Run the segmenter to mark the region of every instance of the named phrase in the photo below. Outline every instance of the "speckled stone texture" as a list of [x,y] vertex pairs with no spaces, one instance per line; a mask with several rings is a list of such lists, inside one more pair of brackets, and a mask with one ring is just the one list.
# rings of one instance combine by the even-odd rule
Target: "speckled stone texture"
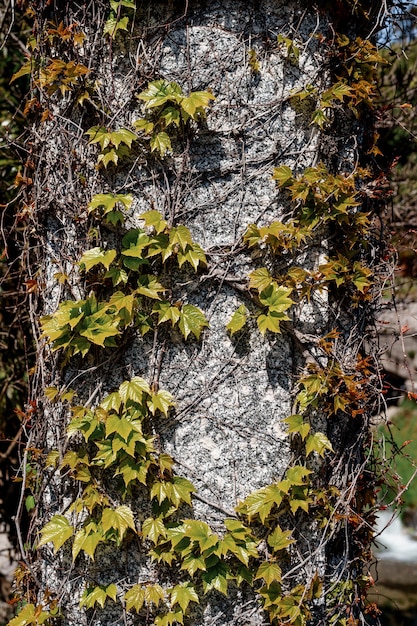
[[[241,237],[249,223],[267,224],[288,214],[289,206],[272,179],[273,167],[284,164],[299,170],[320,160],[320,130],[310,124],[311,112],[307,106],[294,107],[288,96],[308,83],[324,89],[327,79],[326,62],[315,34],[328,31],[324,19],[307,9],[308,2],[273,0],[256,1],[226,0],[219,2],[188,2],[186,14],[172,2],[137,2],[136,24],[131,36],[115,38],[110,55],[107,41],[93,60],[103,78],[99,87],[105,106],[110,106],[115,128],[131,123],[141,114],[135,95],[154,77],[177,81],[185,91],[210,89],[216,97],[203,124],[195,127],[188,137],[174,141],[174,154],[163,161],[149,158],[139,149],[132,162],[100,174],[94,168],[96,149],[86,148],[82,133],[89,123],[78,111],[54,117],[44,138],[48,191],[41,189],[38,194],[50,211],[44,234],[46,292],[44,313],[53,311],[58,301],[82,295],[83,285],[72,265],[85,245],[72,224],[74,212],[85,216],[85,207],[93,194],[109,190],[134,194],[135,202],[126,225],[135,227],[143,210],[158,209],[173,223],[184,223],[207,252],[210,268],[203,274],[180,272],[171,279],[172,298],[201,307],[211,324],[200,340],[183,341],[177,333],[160,330],[156,337],[133,335],[118,353],[102,352],[95,361],[77,362],[60,371],[56,357],[46,356],[43,365],[46,384],[64,383],[76,389],[84,401],[99,388],[97,399],[133,374],[153,380],[158,371],[160,387],[171,391],[177,402],[175,412],[155,425],[162,448],[175,457],[177,472],[191,479],[199,490],[190,514],[205,520],[222,533],[222,520],[246,494],[281,477],[289,461],[289,446],[281,420],[290,413],[294,397],[294,382],[303,362],[288,334],[260,336],[253,318],[245,331],[230,339],[225,326],[242,302],[255,312],[245,289],[248,273],[266,262],[252,257],[242,246]],[[76,604],[87,580],[96,584],[117,582],[120,593],[138,581],[150,579],[164,583],[169,577],[145,559],[142,547],[130,544],[117,551],[99,548],[94,564],[80,557],[74,567],[67,555],[54,557],[48,547],[43,549],[44,566],[41,575],[52,590],[58,590],[66,616],[61,623],[66,626],[106,626],[152,624],[108,601],[104,610],[80,612]],[[186,622],[191,626],[259,626],[266,621],[252,592],[232,590],[229,599],[212,592]],[[75,186],[71,201],[65,193],[65,167],[52,166],[51,154],[65,153],[68,134],[79,139],[77,162],[86,174],[86,187]],[[326,326],[327,311],[324,296],[319,294],[311,304],[296,307],[291,313],[296,328],[319,334]],[[52,479],[44,491],[43,518],[64,510],[72,487]],[[47,441],[61,440],[66,411],[51,408],[44,412],[50,427]],[[284,47],[277,45],[278,33],[295,39],[301,49],[299,63],[294,63]],[[56,271],[69,271],[72,291],[57,285],[52,277]],[[319,246],[303,253],[305,266],[314,266],[321,251]],[[261,69],[255,73],[248,63],[248,50],[255,49]],[[93,21],[87,27],[86,57],[97,28]],[[115,245],[115,234],[103,230],[103,244]],[[270,268],[278,272],[285,268],[288,259],[282,259]],[[144,502],[130,503],[141,520]],[[322,557],[318,552],[310,568],[319,568]]]

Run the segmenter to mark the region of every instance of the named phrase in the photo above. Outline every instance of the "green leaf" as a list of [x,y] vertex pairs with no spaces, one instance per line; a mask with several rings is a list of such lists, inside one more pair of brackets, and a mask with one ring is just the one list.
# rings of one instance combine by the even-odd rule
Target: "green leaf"
[[130,400],[141,404],[143,397],[143,393],[150,395],[150,388],[148,384],[145,380],[140,377],[135,376],[129,381],[125,381],[120,385],[119,390],[120,397],[122,402],[126,404]]
[[248,314],[247,308],[242,304],[234,313],[231,319],[226,327],[230,334],[232,336],[246,325]]
[[136,584],[128,590],[125,594],[124,598],[126,605],[126,610],[128,611],[134,608],[138,614],[144,604],[145,600],[145,592],[144,588],[140,585]]
[[102,530],[94,523],[90,523],[85,527],[76,532],[72,550],[73,562],[81,550],[82,550],[94,560],[94,555],[98,544],[104,540],[104,535]]
[[159,391],[151,393],[151,397],[147,404],[152,414],[155,415],[156,411],[160,411],[162,413],[167,417],[169,409],[175,405],[173,398],[170,393],[164,390],[159,390]]
[[182,611],[186,611],[190,602],[194,602],[199,603],[199,599],[194,587],[190,582],[186,581],[177,585],[170,590],[170,597],[172,605],[179,604],[182,610]]
[[121,398],[119,392],[113,392],[104,397],[99,406],[103,408],[105,411],[109,411],[113,410],[118,411],[121,405]]
[[291,319],[283,313],[280,313],[272,311],[267,314],[262,314],[258,316],[257,321],[258,327],[263,336],[267,330],[268,330],[274,333],[281,333],[280,322]]
[[331,444],[329,440],[325,434],[321,432],[318,432],[313,435],[308,435],[306,442],[306,455],[307,457],[313,452],[317,452],[323,458],[326,450],[334,451]]
[[192,333],[198,339],[200,339],[202,329],[209,326],[208,322],[204,315],[200,309],[190,304],[184,304],[181,309],[181,314],[179,324],[179,328],[185,339]]
[[184,253],[188,246],[192,246],[193,244],[192,238],[189,229],[182,225],[177,226],[171,229],[169,237],[171,245],[179,244],[178,245]]
[[94,195],[92,199],[87,206],[88,211],[89,213],[99,208],[104,208],[103,214],[105,215],[114,210],[115,206],[120,203],[127,209],[131,208],[133,201],[133,196],[130,194],[119,194],[107,193],[105,194],[98,194]]
[[158,281],[156,277],[152,275],[140,275],[137,280],[138,286],[135,293],[146,296],[152,299],[160,300],[159,294],[166,291],[165,287],[160,283]]
[[160,602],[164,600],[165,592],[159,584],[155,584],[153,585],[147,585],[145,588],[145,599],[147,604],[153,604],[157,607]]
[[151,210],[141,214],[140,219],[144,220],[145,226],[149,228],[153,228],[155,233],[158,234],[164,232],[167,227],[167,222],[162,216],[160,212],[155,210]]
[[143,132],[148,135],[151,134],[154,129],[155,124],[151,122],[145,118],[139,118],[133,122],[133,127],[140,132]]
[[79,606],[81,607],[92,608],[97,604],[103,608],[107,598],[112,598],[115,602],[117,598],[117,589],[116,584],[112,583],[107,586],[102,586],[90,587],[85,590],[82,595]]
[[281,166],[274,169],[273,179],[277,180],[279,187],[283,187],[293,182],[293,174],[291,169],[287,166]]
[[175,611],[170,611],[164,615],[157,615],[154,620],[155,626],[171,626],[178,623],[183,624],[184,615],[182,610],[179,609]]
[[157,151],[162,158],[168,152],[172,152],[171,140],[168,134],[162,131],[163,132],[157,132],[152,134],[150,141],[151,152]]
[[216,545],[219,540],[218,536],[214,534],[208,524],[202,521],[194,520],[186,520],[184,523],[185,534],[193,541],[197,541],[202,552]]
[[279,525],[278,525],[272,533],[268,537],[267,542],[272,548],[274,552],[282,550],[286,548],[293,543],[295,543],[295,540],[291,538],[291,530],[282,530]]
[[227,578],[229,575],[229,570],[227,565],[223,562],[219,560],[214,567],[211,567],[201,574],[203,586],[204,593],[207,593],[211,590],[215,590],[227,596],[227,586],[228,588]]
[[249,275],[250,280],[249,284],[249,288],[256,289],[260,292],[262,292],[266,289],[271,286],[273,280],[271,274],[267,268],[263,267],[253,271]]
[[15,617],[8,622],[7,626],[29,626],[30,624],[37,625],[41,625],[45,623],[51,616],[50,611],[43,611],[42,605],[35,605],[31,603],[25,605],[19,612]]
[[282,570],[276,562],[272,561],[266,561],[261,563],[256,573],[255,580],[263,578],[268,586],[275,581],[279,583],[282,579]]
[[135,524],[132,510],[127,505],[120,505],[114,509],[110,508],[105,508],[102,513],[102,518],[101,520],[103,531],[106,532],[111,529],[117,530],[121,541],[122,540],[127,529],[129,528],[136,532]]
[[239,504],[236,511],[251,518],[258,514],[263,525],[274,506],[279,506],[282,501],[282,493],[277,484],[272,484],[254,492],[248,495],[243,502]]
[[180,312],[179,308],[175,306],[171,306],[170,302],[166,301],[155,302],[151,313],[158,313],[158,325],[167,322],[171,322],[172,326],[173,326],[179,321],[180,317]]
[[180,268],[186,261],[197,271],[199,265],[207,265],[207,261],[206,256],[203,250],[199,244],[194,243],[188,247],[185,253],[179,250],[177,254],[177,260]]
[[120,144],[125,144],[130,149],[133,142],[137,140],[137,136],[131,131],[125,128],[121,128],[116,131],[111,132],[111,142],[117,150]]
[[96,247],[86,251],[82,256],[78,263],[78,264],[84,271],[88,271],[96,265],[102,263],[108,271],[110,265],[116,257],[116,251],[112,249],[106,251],[99,247]]
[[107,166],[111,163],[114,163],[114,166],[118,164],[119,155],[118,151],[112,148],[111,148],[100,154],[99,155],[97,161],[97,165],[102,164],[107,170]]
[[145,102],[145,108],[148,109],[161,106],[169,101],[174,102],[182,100],[183,96],[182,90],[176,82],[169,82],[163,79],[159,79],[148,84],[148,88],[136,96],[141,100]]
[[129,18],[125,16],[119,20],[114,13],[111,13],[109,17],[106,21],[104,26],[103,33],[105,35],[109,35],[112,39],[119,30],[127,31],[128,29]]
[[297,486],[301,486],[306,484],[306,479],[309,475],[313,473],[313,472],[305,467],[300,465],[295,466],[291,467],[287,470],[286,475],[286,479],[290,481],[292,485]]
[[215,98],[212,94],[207,91],[197,91],[195,92],[191,92],[189,96],[182,99],[180,104],[183,110],[194,119],[198,113],[202,113],[201,109],[203,110],[209,105],[210,101],[215,100]]
[[171,499],[175,506],[179,506],[180,502],[186,502],[187,504],[191,504],[191,494],[195,492],[196,490],[194,486],[190,481],[183,477],[179,476],[174,476],[171,485]]
[[166,539],[166,528],[161,518],[159,517],[155,519],[153,518],[148,518],[143,522],[142,527],[142,533],[145,538],[149,538],[156,545],[160,536]]
[[293,290],[290,288],[279,286],[275,281],[260,292],[259,299],[263,305],[268,307],[270,312],[281,313],[289,309],[294,302],[289,296]]
[[172,106],[168,106],[163,109],[161,114],[159,115],[159,119],[164,120],[165,126],[167,127],[172,124],[179,127],[181,120],[180,113],[177,107]]
[[301,437],[303,441],[306,437],[310,431],[310,425],[304,421],[302,415],[295,414],[297,415],[292,415],[282,421],[288,424],[288,433],[298,433]]
[[74,530],[67,518],[62,515],[54,515],[50,521],[42,528],[41,533],[42,536],[37,547],[40,547],[52,541],[55,554],[59,549],[73,534]]

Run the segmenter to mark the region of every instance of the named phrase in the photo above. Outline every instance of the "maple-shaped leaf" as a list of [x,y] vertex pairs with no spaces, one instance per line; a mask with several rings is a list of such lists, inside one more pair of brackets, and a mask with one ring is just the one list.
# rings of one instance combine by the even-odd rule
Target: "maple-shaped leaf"
[[173,327],[179,320],[180,318],[180,312],[179,308],[175,306],[171,306],[171,303],[167,301],[159,301],[154,304],[152,311],[152,313],[158,313],[158,325],[170,321]]
[[129,18],[126,16],[120,19],[112,12],[105,23],[103,31],[103,35],[108,35],[113,39],[118,30],[128,31]]
[[178,624],[184,624],[184,615],[182,610],[178,609],[175,611],[170,611],[164,615],[159,615],[155,616],[154,622],[155,626],[172,626]]
[[271,285],[273,280],[271,275],[268,269],[264,267],[252,271],[249,275],[250,282],[249,283],[249,288],[256,289],[261,293]]
[[137,136],[131,131],[125,128],[121,128],[111,133],[111,142],[115,147],[117,149],[121,143],[126,144],[130,149],[133,142],[137,140]]
[[292,485],[297,486],[301,486],[306,484],[306,478],[313,472],[300,464],[295,466],[291,467],[287,470],[286,474],[286,478],[290,481]]
[[103,208],[104,215],[114,210],[115,206],[119,203],[123,204],[126,209],[130,209],[132,205],[133,201],[133,196],[130,194],[119,194],[108,193],[104,194],[95,194],[87,206],[88,212],[92,212],[94,210],[98,208]]
[[153,604],[157,607],[164,599],[165,593],[162,587],[158,584],[154,584],[152,585],[147,585],[145,588],[145,600],[147,604]]
[[288,417],[283,420],[284,423],[288,424],[288,433],[298,433],[301,437],[303,441],[310,431],[310,425],[303,419],[302,415],[295,414]]
[[325,434],[321,432],[316,433],[308,436],[306,440],[306,456],[308,456],[313,452],[317,452],[320,456],[324,457],[325,451],[328,450],[334,452],[331,444],[329,440]]
[[140,215],[140,219],[144,220],[145,226],[149,228],[149,226],[153,228],[155,233],[158,234],[164,232],[167,227],[167,222],[162,216],[160,212],[155,210],[150,210]]
[[187,246],[192,246],[193,242],[189,229],[186,226],[180,225],[179,226],[172,228],[169,235],[171,245],[178,244],[179,248],[185,253]]
[[178,102],[183,98],[183,94],[179,85],[174,82],[169,82],[163,79],[157,80],[149,83],[147,89],[138,94],[137,98],[145,102],[145,108],[148,109],[161,106],[169,101]]
[[155,545],[161,535],[164,539],[166,536],[166,528],[161,517],[156,518],[147,518],[142,524],[142,533],[145,538],[149,538]]
[[119,153],[116,149],[110,148],[104,151],[103,153],[99,154],[97,161],[97,165],[102,164],[107,170],[108,164],[112,163],[117,166],[119,158]]
[[127,611],[134,609],[138,613],[144,605],[145,599],[145,592],[144,588],[140,585],[136,584],[127,591],[124,596],[125,603]]
[[199,599],[194,587],[188,580],[179,584],[174,587],[170,590],[170,597],[172,605],[179,604],[183,612],[186,610],[190,602],[194,602],[199,603]]
[[103,509],[101,522],[102,524],[103,531],[106,532],[111,529],[117,530],[121,541],[122,540],[126,531],[129,528],[136,532],[136,529],[132,510],[126,505],[120,505],[114,509],[108,508]]
[[179,127],[181,122],[181,118],[179,110],[174,106],[166,106],[162,111],[159,117],[159,119],[163,120],[166,128],[167,127],[172,124]]
[[72,552],[73,560],[74,562],[81,549],[94,561],[94,555],[98,544],[104,540],[104,535],[102,529],[98,527],[96,523],[91,523],[81,529],[75,534]]
[[277,484],[272,484],[258,490],[248,495],[243,502],[239,504],[236,510],[241,513],[251,518],[258,514],[263,524],[274,506],[279,506],[282,501],[282,493]]
[[197,541],[202,552],[211,548],[217,544],[219,540],[218,536],[212,532],[211,528],[205,522],[196,520],[186,520],[184,523],[185,534],[193,541]]
[[274,552],[285,549],[286,548],[293,543],[295,543],[295,540],[291,538],[291,530],[282,530],[279,524],[272,533],[268,537],[267,542],[272,548]]
[[281,333],[280,322],[285,321],[290,319],[286,314],[272,311],[267,314],[260,314],[257,318],[257,322],[260,332],[264,335],[267,330],[268,330],[274,333]]
[[117,598],[117,589],[116,584],[112,583],[107,586],[102,585],[94,587],[87,588],[83,593],[80,600],[80,607],[93,608],[97,604],[103,608],[107,598],[112,598],[115,602]]
[[100,405],[105,411],[109,411],[113,410],[118,411],[121,405],[121,398],[119,392],[113,392],[104,397],[100,404]]
[[232,337],[236,332],[241,330],[246,324],[248,316],[248,311],[245,305],[242,304],[233,314],[231,318],[226,327]]
[[111,139],[111,134],[106,127],[94,126],[87,130],[85,134],[86,134],[90,137],[89,144],[99,143],[102,150],[109,146]]
[[204,593],[208,593],[210,590],[214,590],[218,591],[224,595],[227,595],[228,584],[227,579],[230,575],[229,569],[226,563],[219,560],[214,566],[209,568],[204,572],[201,575]]
[[274,581],[279,583],[282,579],[282,571],[278,564],[274,561],[263,561],[260,565],[256,573],[255,580],[262,578],[269,587]]
[[25,605],[20,609],[18,613],[12,620],[8,622],[7,626],[27,626],[32,624],[38,626],[45,624],[45,622],[50,620],[51,616],[50,611],[44,611],[42,605],[35,606],[33,603],[30,603]]
[[153,416],[157,410],[167,416],[170,408],[175,405],[173,398],[170,393],[164,390],[159,390],[156,392],[152,392],[150,398],[147,403],[148,406]]
[[280,286],[274,281],[259,293],[259,300],[263,305],[268,307],[270,312],[281,313],[289,309],[294,302],[289,296],[293,292],[291,288],[284,287]]
[[93,267],[101,263],[108,271],[110,266],[116,256],[116,251],[111,249],[106,251],[99,247],[96,247],[86,251],[82,256],[78,263],[81,269],[85,271],[89,271]]
[[162,158],[168,152],[172,152],[172,147],[171,140],[169,136],[166,132],[160,131],[162,132],[157,132],[152,134],[150,141],[151,152],[157,151]]
[[287,166],[275,167],[273,175],[273,179],[277,181],[279,186],[283,187],[293,182],[293,174],[291,169]]
[[152,299],[160,300],[159,294],[167,290],[165,288],[161,283],[159,283],[156,277],[152,275],[143,275],[138,277],[138,286],[136,290],[137,294],[146,296]]
[[149,385],[145,380],[140,377],[136,376],[129,381],[125,381],[120,385],[119,390],[120,397],[125,405],[128,400],[131,400],[138,403],[142,403],[143,394],[150,394],[150,389]]
[[41,533],[42,537],[38,544],[38,548],[52,541],[55,554],[59,549],[74,533],[74,529],[66,517],[62,515],[54,515],[50,521],[42,528]]
[[145,118],[139,118],[133,122],[133,127],[140,132],[143,132],[148,135],[152,133],[154,129],[155,125],[154,123],[150,121]]
[[175,506],[179,506],[180,502],[186,502],[187,504],[191,504],[191,494],[195,492],[196,490],[194,486],[190,481],[183,477],[179,476],[174,476],[172,480],[171,487],[171,499]]
[[203,265],[207,265],[207,259],[205,254],[203,250],[199,244],[194,243],[190,246],[188,246],[186,252],[182,252],[179,250],[177,254],[177,260],[180,268],[186,261],[197,271],[200,264]]
[[203,112],[205,108],[209,105],[210,101],[215,100],[215,98],[210,92],[206,91],[196,91],[190,93],[189,97],[184,97],[181,101],[181,106],[184,111],[193,118],[195,117],[196,113]]
[[193,305],[189,304],[184,304],[181,309],[181,314],[178,326],[185,339],[187,339],[191,332],[198,339],[200,339],[202,329],[209,326],[208,322],[201,310]]

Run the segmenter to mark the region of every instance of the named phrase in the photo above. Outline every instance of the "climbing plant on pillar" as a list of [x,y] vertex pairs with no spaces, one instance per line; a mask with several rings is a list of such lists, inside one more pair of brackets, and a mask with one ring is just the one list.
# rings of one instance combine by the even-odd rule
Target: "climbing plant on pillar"
[[122,1],[88,6],[43,7],[29,1],[26,8],[35,19],[31,57],[20,72],[32,72],[33,106],[41,111],[33,141],[33,217],[39,234],[38,269],[44,286],[31,308],[38,317],[39,363],[32,387],[37,406],[23,468],[32,467],[23,484],[38,501],[31,534],[17,578],[25,605],[9,626],[33,623],[97,624],[124,623],[183,624],[239,623],[358,624],[365,612],[366,568],[375,510],[373,473],[365,469],[369,419],[378,392],[372,355],[364,355],[365,322],[378,294],[379,255],[372,162],[373,133],[365,136],[362,118],[371,119],[375,65],[381,60],[374,44],[363,36],[375,26],[358,5],[342,4],[350,16],[345,32],[336,35],[331,11],[277,1],[267,9],[243,0],[210,6]]

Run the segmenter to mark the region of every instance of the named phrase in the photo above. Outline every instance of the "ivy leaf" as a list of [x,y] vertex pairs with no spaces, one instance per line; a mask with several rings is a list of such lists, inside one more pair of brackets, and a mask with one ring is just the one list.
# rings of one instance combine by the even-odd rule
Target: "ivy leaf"
[[145,538],[149,538],[156,545],[160,536],[166,539],[166,528],[160,516],[156,519],[152,518],[148,518],[143,522],[142,527],[142,533]]
[[151,137],[150,142],[151,152],[157,151],[162,158],[168,151],[172,153],[172,147],[171,140],[168,134],[162,131],[162,132],[153,133]]
[[105,275],[105,278],[110,278],[114,287],[121,283],[126,284],[128,280],[128,274],[123,268],[113,267],[108,270]]
[[274,506],[279,506],[282,501],[282,493],[277,484],[272,484],[248,495],[243,502],[239,504],[236,510],[250,518],[251,518],[258,514],[263,524]]
[[179,127],[181,120],[180,113],[178,109],[173,106],[166,106],[163,110],[158,119],[163,119],[166,127],[172,124]]
[[189,93],[191,94],[187,97],[184,97],[181,101],[181,106],[184,111],[194,119],[196,114],[196,113],[200,113],[199,109],[204,109],[209,105],[210,101],[215,100],[215,98],[212,94],[207,91],[197,91]]
[[156,277],[152,275],[143,275],[138,277],[138,286],[135,293],[146,296],[152,299],[160,300],[159,293],[163,293],[165,291],[165,287],[159,283]]
[[33,69],[33,65],[30,57],[22,66],[12,77],[9,84],[13,83],[14,81],[23,76],[31,74]]
[[169,82],[163,79],[158,79],[160,80],[153,81],[148,84],[148,88],[137,95],[137,98],[145,102],[145,108],[147,109],[161,106],[169,101],[177,102],[178,99],[181,100],[183,96],[182,91],[178,84],[173,82]]
[[194,520],[186,520],[184,523],[185,535],[193,541],[198,542],[201,552],[202,552],[211,548],[217,544],[219,540],[218,536],[212,532],[208,524],[202,521]]
[[186,611],[190,602],[194,602],[199,603],[199,599],[194,587],[191,583],[187,581],[179,584],[170,590],[171,605],[179,604],[182,610],[182,611]]
[[91,523],[77,532],[75,536],[72,550],[73,562],[82,549],[94,561],[94,555],[98,544],[104,540],[104,535],[102,530],[98,528],[96,524]]
[[132,510],[127,505],[121,505],[114,509],[110,508],[105,508],[102,513],[102,518],[101,520],[103,531],[106,532],[111,529],[117,530],[121,541],[122,540],[127,529],[129,528],[136,532],[135,524]]
[[144,604],[145,600],[145,590],[138,583],[128,590],[125,594],[124,598],[126,605],[127,612],[133,608],[138,614]]
[[191,504],[191,494],[195,492],[196,490],[194,486],[190,481],[183,477],[179,476],[174,476],[171,485],[171,495],[172,501],[177,507],[182,502],[186,502],[187,504]]
[[109,411],[113,410],[118,411],[121,405],[121,398],[119,392],[112,392],[105,397],[101,402],[100,405],[105,411]]
[[91,268],[98,264],[103,264],[107,271],[109,269],[110,265],[116,257],[116,251],[112,249],[106,251],[99,247],[96,247],[86,251],[82,256],[78,263],[81,269],[88,272]]
[[293,174],[291,169],[287,166],[281,166],[274,169],[273,178],[275,180],[277,180],[279,187],[283,187],[293,182]]
[[154,620],[155,626],[171,626],[178,623],[183,624],[184,615],[182,611],[178,609],[177,611],[170,611],[164,615],[157,615]]
[[187,339],[191,332],[199,340],[203,328],[209,326],[208,322],[204,315],[200,309],[190,304],[184,304],[181,309],[181,314],[178,326],[185,339]]
[[133,122],[133,126],[135,129],[148,135],[153,131],[155,124],[145,118],[140,118]]
[[313,452],[317,452],[323,458],[326,449],[334,452],[331,444],[325,433],[318,432],[313,435],[308,435],[306,442],[306,455],[307,457]]
[[282,579],[282,570],[276,562],[272,561],[266,561],[261,563],[256,573],[255,580],[263,578],[268,586],[275,581],[280,583]]
[[201,574],[203,586],[204,593],[209,593],[207,592],[213,589],[218,591],[224,595],[227,595],[227,586],[228,588],[227,577],[230,575],[228,566],[222,561],[218,560],[218,561],[214,567],[211,567]]
[[249,284],[249,288],[256,289],[260,292],[262,292],[271,286],[273,280],[271,275],[267,268],[263,267],[253,271],[249,275],[250,280]]
[[310,431],[310,425],[304,421],[302,415],[295,414],[297,415],[292,415],[282,421],[288,424],[288,433],[298,433],[301,437],[303,441],[306,437]]
[[260,292],[259,299],[263,305],[268,307],[270,312],[281,313],[289,309],[293,303],[295,302],[288,297],[291,293],[293,289],[285,287],[278,286],[275,281]]
[[100,154],[99,155],[97,161],[97,165],[102,164],[107,170],[107,166],[111,163],[114,163],[114,165],[118,165],[119,156],[119,152],[115,149],[111,148]]
[[154,232],[157,234],[164,232],[167,227],[167,222],[162,216],[160,212],[155,210],[151,210],[141,214],[140,219],[144,220],[145,226],[149,228],[151,227],[155,229]]
[[258,316],[257,321],[258,327],[263,336],[267,330],[276,333],[281,333],[280,322],[291,319],[283,313],[280,313],[272,311],[267,314],[262,314]]
[[125,128],[121,128],[111,133],[111,142],[117,150],[120,144],[122,143],[128,146],[129,150],[133,142],[137,140],[137,136],[131,131]]
[[23,607],[15,617],[10,621],[9,621],[7,626],[29,626],[31,623],[37,626],[43,624],[50,619],[51,615],[49,611],[42,611],[42,605],[35,606],[34,604],[30,603],[23,606]]
[[147,604],[153,604],[157,607],[160,602],[164,600],[164,596],[165,594],[163,589],[158,583],[153,585],[147,585],[145,588],[145,599]]
[[173,327],[179,320],[180,318],[180,312],[179,308],[175,306],[171,306],[170,302],[166,301],[159,301],[161,302],[156,302],[152,310],[152,313],[158,313],[158,325],[170,321]]
[[274,552],[282,550],[286,548],[290,545],[296,541],[291,538],[291,530],[282,530],[279,525],[278,525],[272,533],[268,537],[267,542],[272,548]]
[[118,30],[122,30],[127,31],[128,27],[129,18],[125,16],[119,20],[115,14],[111,13],[109,17],[106,21],[104,26],[103,33],[104,35],[108,35],[113,38]]
[[175,244],[179,244],[178,245],[184,253],[188,246],[192,246],[193,244],[192,238],[189,229],[183,225],[179,225],[179,226],[172,228],[170,232],[170,241],[171,245],[175,246]]
[[248,314],[247,308],[242,304],[234,313],[231,319],[226,327],[230,334],[232,336],[246,325]]
[[117,586],[113,583],[107,586],[97,586],[93,588],[87,588],[83,593],[81,597],[79,607],[93,608],[98,603],[103,609],[107,598],[112,598],[115,602],[117,598]]
[[37,547],[40,547],[52,541],[55,554],[69,538],[73,536],[74,530],[67,518],[62,515],[54,515],[50,521],[42,528],[41,533],[42,536]]
[[178,251],[177,256],[177,260],[180,268],[186,262],[190,263],[196,272],[200,264],[207,265],[207,261],[206,256],[203,250],[199,244],[194,243],[188,247],[185,253]]
[[138,403],[142,403],[143,393],[150,394],[150,388],[148,384],[145,380],[141,378],[136,376],[129,381],[125,381],[120,385],[119,390],[120,397],[123,403],[125,404],[130,400]]
[[153,416],[158,410],[166,416],[168,415],[169,408],[175,405],[173,398],[170,393],[164,390],[159,390],[159,391],[151,393],[151,397],[147,404]]
[[87,206],[87,208],[89,213],[99,208],[104,208],[103,214],[105,215],[114,210],[115,206],[119,203],[123,204],[126,209],[130,209],[132,205],[133,201],[133,196],[130,194],[119,194],[108,193],[104,194],[95,194]]
[[305,479],[313,472],[300,464],[295,466],[291,467],[287,470],[286,475],[287,480],[289,480],[293,486],[301,486],[306,484]]

